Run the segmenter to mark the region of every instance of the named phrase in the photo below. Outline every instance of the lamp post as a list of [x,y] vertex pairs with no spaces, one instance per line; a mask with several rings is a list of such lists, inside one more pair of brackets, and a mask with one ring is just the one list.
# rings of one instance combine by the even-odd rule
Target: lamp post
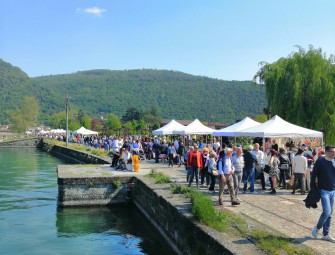
[[34,137],[36,137],[36,115],[34,115]]

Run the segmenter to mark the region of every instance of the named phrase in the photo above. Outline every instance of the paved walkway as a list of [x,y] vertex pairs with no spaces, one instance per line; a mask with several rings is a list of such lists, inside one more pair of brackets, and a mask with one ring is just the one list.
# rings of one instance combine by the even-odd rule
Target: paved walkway
[[[246,194],[241,194],[240,197],[243,201],[240,206],[231,206],[229,194],[224,195],[224,207],[238,214],[244,213],[250,217],[257,220],[282,233],[289,237],[294,238],[299,242],[309,247],[318,253],[323,254],[335,254],[335,243],[320,240],[321,234],[318,239],[313,239],[311,233],[322,211],[320,202],[318,209],[310,209],[306,208],[303,201],[306,197],[299,194],[293,195],[287,190],[278,190],[276,195],[269,194],[269,191],[261,191],[261,184],[255,183],[255,190],[260,192],[256,195]],[[147,171],[152,168],[158,170],[171,177],[172,180],[181,183],[186,184],[186,172],[184,167],[177,167],[169,168],[167,163],[154,164],[154,161],[142,161],[139,168]],[[218,206],[218,193],[212,195],[214,204]],[[333,220],[331,227],[331,231],[335,237],[335,224]],[[201,185],[200,190],[207,192],[207,187]],[[216,187],[218,191],[218,183]]]

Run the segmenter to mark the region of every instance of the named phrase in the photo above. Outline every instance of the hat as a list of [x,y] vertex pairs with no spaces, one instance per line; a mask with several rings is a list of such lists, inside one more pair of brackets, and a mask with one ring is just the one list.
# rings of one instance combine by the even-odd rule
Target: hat
[[302,144],[302,146],[307,146],[304,144]]
[[253,150],[253,146],[251,145],[249,145],[248,148],[249,152],[251,150]]

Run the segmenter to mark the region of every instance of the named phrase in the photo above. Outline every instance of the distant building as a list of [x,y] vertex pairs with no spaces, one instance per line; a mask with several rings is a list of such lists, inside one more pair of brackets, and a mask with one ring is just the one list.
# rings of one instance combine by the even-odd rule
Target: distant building
[[[226,127],[229,125],[217,123],[211,122],[201,122],[205,125],[211,128],[216,129],[221,129]],[[175,120],[179,123],[185,126],[189,125],[194,120]],[[165,125],[171,121],[171,119],[162,119],[160,123],[160,125],[161,127]]]

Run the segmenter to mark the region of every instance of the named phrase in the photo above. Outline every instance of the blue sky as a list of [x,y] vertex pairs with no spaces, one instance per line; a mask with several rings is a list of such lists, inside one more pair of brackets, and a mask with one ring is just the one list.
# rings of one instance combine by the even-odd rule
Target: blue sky
[[0,0],[0,58],[22,69],[31,77],[43,75],[69,73],[92,69],[104,69],[119,70],[148,68],[174,70],[226,80],[250,80],[259,68],[259,61],[273,62],[297,50],[294,46],[299,45],[306,49],[311,45],[322,48],[327,55],[335,54],[335,0],[307,0],[193,0],[100,0]]

